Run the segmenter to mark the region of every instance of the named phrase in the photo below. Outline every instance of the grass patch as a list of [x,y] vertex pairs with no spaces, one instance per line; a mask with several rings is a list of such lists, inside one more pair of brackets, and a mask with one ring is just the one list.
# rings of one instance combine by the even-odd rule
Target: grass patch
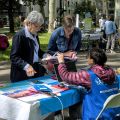
[[4,28],[0,28],[0,34],[4,34],[9,33],[9,27],[2,27]]
[[[0,61],[9,61],[10,59],[10,53],[12,45],[12,38],[14,34],[11,34],[7,33],[7,37],[8,36],[10,45],[7,50],[2,52],[1,50],[0,53]],[[42,50],[45,51],[47,50],[47,48],[49,40],[51,34],[49,33],[39,33],[39,36],[41,47]],[[11,36],[9,38],[8,34],[9,35]]]
[[46,51],[47,49],[48,44],[50,37],[51,34],[49,33],[40,33],[39,36],[41,48],[42,50]]

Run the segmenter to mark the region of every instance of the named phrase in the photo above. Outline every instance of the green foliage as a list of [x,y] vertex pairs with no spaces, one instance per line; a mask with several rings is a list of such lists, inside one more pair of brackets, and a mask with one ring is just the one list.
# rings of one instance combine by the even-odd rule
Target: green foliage
[[20,26],[20,18],[19,17],[15,17],[14,22],[14,26],[17,28],[21,27]]
[[[48,42],[51,34],[49,33],[39,33],[39,36],[41,47],[42,50],[45,51],[47,50]],[[10,53],[12,45],[12,39],[13,38],[9,39],[10,46],[9,47],[6,51],[2,52],[1,50],[0,52],[0,61],[9,60],[10,60]]]
[[32,3],[34,4],[32,5],[38,4],[42,6],[44,6],[46,4],[45,0],[21,0],[25,3],[23,4],[30,6],[31,4]]
[[51,33],[40,33],[39,36],[40,41],[41,49],[45,51],[47,50],[48,43],[50,38]]
[[3,12],[6,10],[8,10],[10,5],[12,4],[9,4],[9,2],[13,4],[12,5],[13,10],[18,11],[20,10],[20,5],[19,0],[0,0],[0,9],[1,7],[0,11]]
[[96,8],[96,6],[95,5],[91,5],[91,1],[86,1],[88,2],[84,1],[80,4],[77,4],[77,5],[74,12],[75,14],[79,14],[83,19],[85,17],[85,13],[88,12],[90,12],[92,16],[94,16]]
[[14,13],[19,13],[20,12],[21,4],[20,5],[19,0],[0,0],[0,11],[2,14],[6,14],[7,12],[9,19],[10,32],[14,32],[14,20],[13,22]]

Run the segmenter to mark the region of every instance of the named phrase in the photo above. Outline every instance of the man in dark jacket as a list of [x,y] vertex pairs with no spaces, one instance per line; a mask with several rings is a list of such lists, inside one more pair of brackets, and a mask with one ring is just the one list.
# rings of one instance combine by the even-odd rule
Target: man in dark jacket
[[39,63],[39,59],[42,58],[42,57],[44,53],[40,48],[39,38],[38,37],[37,33],[40,29],[40,27],[44,22],[43,16],[39,13],[36,11],[32,11],[27,17],[25,24],[25,27],[17,33],[16,33],[14,37],[13,36],[12,47],[10,56],[11,62],[11,72],[10,76],[11,82],[15,82],[28,79],[31,78],[40,77],[38,76],[43,76],[45,72],[45,68],[41,65]]

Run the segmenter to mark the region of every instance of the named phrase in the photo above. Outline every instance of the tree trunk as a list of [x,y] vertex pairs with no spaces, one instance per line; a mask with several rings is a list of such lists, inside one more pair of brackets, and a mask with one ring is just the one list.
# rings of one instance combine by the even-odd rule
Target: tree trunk
[[10,32],[13,33],[14,31],[14,22],[13,15],[14,17],[13,12],[13,2],[14,1],[10,0],[9,1],[8,5],[9,4],[8,8],[9,6],[8,11],[9,23]]
[[105,7],[105,11],[107,18],[108,16],[108,4],[107,0],[104,1]]
[[98,0],[94,1],[96,2],[96,12],[95,10],[96,14],[96,22],[98,25],[98,22],[100,17],[99,4],[100,1]]
[[103,0],[102,3],[103,1],[102,5],[103,3],[103,14],[105,14],[108,18],[108,3],[107,5],[108,0]]
[[54,25],[55,15],[55,0],[49,0],[49,21],[48,32],[50,33],[54,30],[53,23]]

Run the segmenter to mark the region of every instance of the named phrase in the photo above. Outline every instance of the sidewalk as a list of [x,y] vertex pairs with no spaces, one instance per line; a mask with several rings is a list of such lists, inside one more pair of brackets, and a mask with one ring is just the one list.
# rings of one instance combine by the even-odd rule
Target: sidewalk
[[0,64],[0,70],[9,69],[10,67],[10,61],[1,61]]
[[3,61],[1,62],[0,63],[0,82],[4,82],[2,83],[6,82],[10,82],[10,62],[8,61]]

